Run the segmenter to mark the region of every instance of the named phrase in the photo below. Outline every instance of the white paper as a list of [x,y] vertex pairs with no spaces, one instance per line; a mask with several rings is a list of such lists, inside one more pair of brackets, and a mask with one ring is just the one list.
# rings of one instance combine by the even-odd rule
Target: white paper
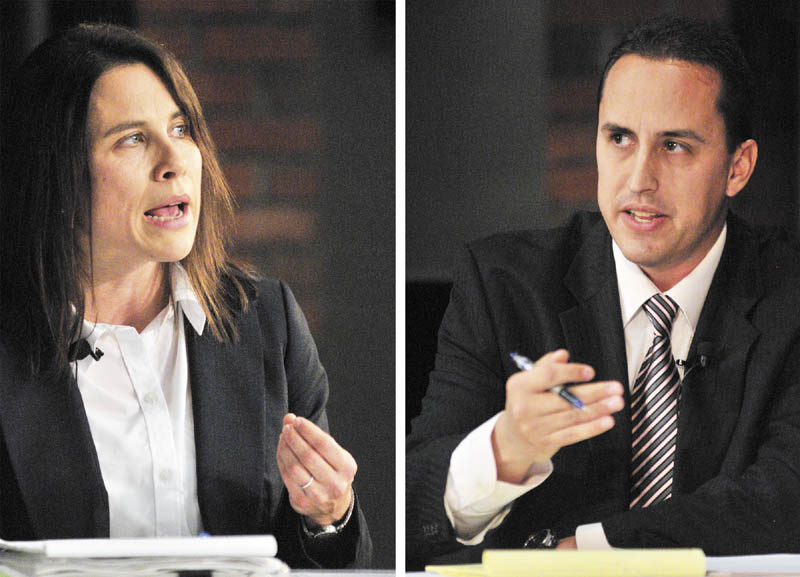
[[270,535],[252,536],[177,537],[153,538],[109,539],[77,539],[30,541],[5,541],[0,539],[0,549],[39,554],[52,558],[111,558],[134,557],[274,557],[277,552],[277,544],[275,538]]
[[743,573],[752,574],[765,573],[783,573],[791,575],[800,575],[800,554],[774,554],[772,555],[734,556],[718,557],[706,557],[706,568],[707,572]]
[[11,555],[26,556],[26,559],[0,557],[0,562],[4,562],[8,565],[0,564],[0,575],[16,566],[22,573],[9,573],[14,577],[18,575],[28,575],[36,577],[130,577],[176,576],[185,571],[199,571],[208,572],[216,577],[272,577],[276,575],[289,576],[289,568],[275,557],[239,558],[214,557],[210,558],[174,557],[167,558],[153,557],[127,558],[38,558],[39,562],[21,553],[11,553]]

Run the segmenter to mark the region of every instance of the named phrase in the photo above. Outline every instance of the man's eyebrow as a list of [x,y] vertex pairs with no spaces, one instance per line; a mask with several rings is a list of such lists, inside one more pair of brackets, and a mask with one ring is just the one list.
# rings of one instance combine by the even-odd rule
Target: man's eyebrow
[[[659,132],[659,136],[663,138],[678,138],[695,140],[701,143],[706,143],[706,139],[704,138],[697,132],[689,129],[678,129]],[[633,134],[633,131],[629,129],[613,123],[606,123],[601,126],[601,131],[627,135]]]
[[705,144],[706,140],[702,136],[693,130],[686,129],[684,130],[673,130],[661,132],[660,135],[667,138],[678,138],[695,140]]
[[622,134],[634,134],[631,130],[615,124],[611,123],[606,123],[601,127],[601,131],[606,132],[610,132]]
[[[102,138],[106,138],[112,135],[120,133],[132,128],[138,128],[147,124],[143,121],[129,121],[115,125],[110,128],[103,134]],[[169,120],[171,121],[177,118],[185,117],[185,114],[179,110],[177,110],[171,115]]]

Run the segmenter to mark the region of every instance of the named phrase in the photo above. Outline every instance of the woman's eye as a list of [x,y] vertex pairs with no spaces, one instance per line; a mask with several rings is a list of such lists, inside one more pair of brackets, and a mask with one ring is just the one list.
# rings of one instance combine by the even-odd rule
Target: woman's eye
[[144,142],[144,138],[141,133],[137,133],[128,136],[122,139],[121,143],[128,145],[135,145],[140,144]]
[[178,125],[173,128],[173,135],[179,137],[184,137],[188,136],[188,126],[184,124],[180,124],[182,125]]

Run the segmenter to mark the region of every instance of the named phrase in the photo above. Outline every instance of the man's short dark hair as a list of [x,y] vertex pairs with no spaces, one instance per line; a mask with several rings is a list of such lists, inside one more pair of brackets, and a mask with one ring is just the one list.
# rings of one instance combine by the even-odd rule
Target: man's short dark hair
[[738,145],[753,136],[753,121],[755,105],[754,85],[749,65],[736,39],[728,29],[716,23],[697,21],[675,16],[660,16],[644,22],[627,33],[623,39],[611,51],[604,69],[598,91],[598,107],[601,100],[605,81],[611,67],[623,56],[631,54],[658,60],[674,59],[708,66],[716,70],[721,76],[720,94],[716,104],[725,124],[727,149],[731,154]]

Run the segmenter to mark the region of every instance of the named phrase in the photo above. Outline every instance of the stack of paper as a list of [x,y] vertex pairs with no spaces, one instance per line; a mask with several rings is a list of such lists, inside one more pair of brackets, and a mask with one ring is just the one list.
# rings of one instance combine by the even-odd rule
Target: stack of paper
[[706,573],[704,553],[698,549],[680,549],[658,550],[641,550],[571,551],[538,550],[487,550],[483,552],[482,564],[443,566],[428,566],[425,570],[450,577],[669,577],[704,577]]
[[431,566],[426,567],[426,571],[449,577],[703,577],[800,577],[800,554],[784,554],[720,557],[705,557],[700,549],[667,549],[663,550],[643,549],[618,549],[603,551],[490,550],[484,551],[482,564]]
[[199,571],[216,576],[250,576],[257,577],[288,574],[289,568],[274,556],[277,550],[277,544],[273,536],[222,536],[218,537],[136,539],[91,539],[18,542],[0,541],[0,577],[5,573],[12,577],[22,574],[38,577],[55,576],[61,577],[126,576],[134,577],[176,575],[186,572]]

